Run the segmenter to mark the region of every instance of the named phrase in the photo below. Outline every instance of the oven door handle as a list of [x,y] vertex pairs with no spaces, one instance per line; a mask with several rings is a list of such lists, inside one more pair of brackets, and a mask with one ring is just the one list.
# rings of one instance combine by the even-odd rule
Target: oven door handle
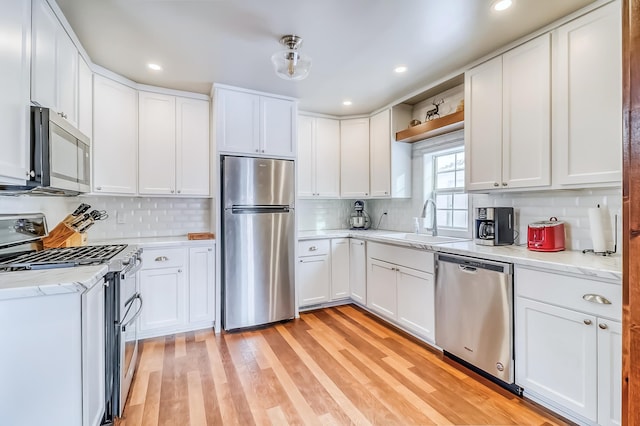
[[136,256],[135,261],[133,265],[129,264],[127,268],[124,269],[121,273],[121,277],[122,279],[126,279],[132,275],[133,275],[142,268],[142,259]]
[[[138,318],[141,313],[143,304],[143,299],[140,293],[136,293],[124,303],[127,308],[123,317],[123,319],[119,324],[122,330],[122,332],[126,332],[126,327]],[[133,305],[133,303],[136,299],[140,301],[140,305],[134,315],[127,321],[126,319]]]

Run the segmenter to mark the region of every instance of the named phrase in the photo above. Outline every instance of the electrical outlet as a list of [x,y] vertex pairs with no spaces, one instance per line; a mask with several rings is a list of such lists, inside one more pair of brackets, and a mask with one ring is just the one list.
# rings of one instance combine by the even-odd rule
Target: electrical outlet
[[116,214],[116,223],[119,224],[125,224],[126,222],[126,215],[123,213],[125,212],[117,211]]

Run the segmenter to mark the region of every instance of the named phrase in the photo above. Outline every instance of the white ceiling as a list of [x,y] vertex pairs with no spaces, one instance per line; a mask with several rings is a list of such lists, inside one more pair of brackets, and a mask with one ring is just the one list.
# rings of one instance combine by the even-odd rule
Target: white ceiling
[[[216,82],[300,98],[300,110],[339,115],[368,113],[454,72],[469,63],[590,3],[595,0],[514,0],[514,6],[500,14],[490,10],[490,0],[172,0],[56,0],[93,62],[140,83],[209,94],[212,83]],[[270,62],[271,55],[282,48],[278,41],[282,35],[293,33],[302,36],[304,41],[300,49],[314,60],[308,79],[297,82],[283,80],[276,76]],[[146,69],[146,62],[157,62],[165,68],[161,73]],[[408,71],[400,76],[392,71],[398,65],[407,65]],[[354,102],[349,108],[341,104],[346,98]]]

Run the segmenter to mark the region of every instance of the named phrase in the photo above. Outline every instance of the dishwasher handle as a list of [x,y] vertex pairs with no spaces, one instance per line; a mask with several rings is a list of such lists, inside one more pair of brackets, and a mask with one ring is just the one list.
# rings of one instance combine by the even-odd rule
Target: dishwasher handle
[[506,263],[483,259],[479,259],[461,256],[442,254],[437,254],[437,263],[450,263],[459,265],[459,270],[469,273],[474,273],[480,270],[486,270],[511,275],[513,271],[513,265],[509,263]]
[[470,273],[474,274],[477,273],[477,268],[472,266],[462,265],[464,264],[459,264],[458,266],[461,271],[465,273]]

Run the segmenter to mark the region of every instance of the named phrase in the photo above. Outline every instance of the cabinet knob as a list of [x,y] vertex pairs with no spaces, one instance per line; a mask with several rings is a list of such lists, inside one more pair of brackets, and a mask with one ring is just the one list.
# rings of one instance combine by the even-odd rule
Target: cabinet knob
[[317,251],[317,247],[315,246],[311,246],[310,248],[309,246],[309,251]]
[[181,190],[177,190],[177,193],[180,194],[181,192]]
[[370,194],[366,193],[363,195],[367,196]]
[[493,186],[496,187],[498,187],[500,185],[496,182],[494,182]]
[[587,325],[591,325],[592,323],[592,321],[588,319],[583,320],[584,324]]
[[260,151],[263,153],[266,151],[263,149]]
[[259,149],[256,149],[255,152],[258,153],[259,151]]
[[99,191],[103,189],[102,188],[101,186],[97,186],[99,187],[95,187],[97,188],[95,189]]
[[502,186],[506,186],[509,184],[505,182],[504,183],[503,181]]
[[168,257],[164,256],[158,256],[160,257],[156,257],[155,260],[157,262],[164,262],[169,260]]
[[174,191],[172,188],[170,191],[173,195]]
[[214,250],[212,248],[208,248],[209,253],[210,252]]
[[599,328],[604,330],[608,328],[608,326],[604,323],[600,323],[599,326]]
[[178,273],[182,273],[182,269],[178,269]]

